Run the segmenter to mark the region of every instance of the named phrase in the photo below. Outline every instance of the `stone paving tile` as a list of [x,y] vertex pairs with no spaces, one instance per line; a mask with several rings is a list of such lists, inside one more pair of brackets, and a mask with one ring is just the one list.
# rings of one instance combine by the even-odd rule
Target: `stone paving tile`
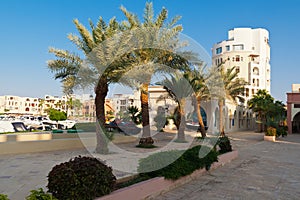
[[[253,134],[253,140],[245,133],[235,134],[233,133],[228,135],[234,140],[232,142],[234,147],[239,149],[239,157],[231,163],[211,172],[210,175],[206,175],[183,186],[173,190],[155,199],[159,200],[194,199],[267,199],[299,199],[300,195],[299,186],[300,188],[300,157],[299,153],[300,147],[300,135],[290,135],[286,138],[280,138],[278,142],[274,143],[262,141],[261,136]],[[243,140],[246,138],[249,142]]]

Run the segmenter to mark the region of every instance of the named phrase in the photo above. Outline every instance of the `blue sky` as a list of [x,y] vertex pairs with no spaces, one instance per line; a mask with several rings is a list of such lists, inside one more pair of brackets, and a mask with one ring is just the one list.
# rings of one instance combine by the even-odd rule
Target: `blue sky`
[[[76,18],[87,27],[89,18],[95,22],[100,15],[107,21],[115,15],[119,21],[124,19],[123,15],[119,9],[120,5],[124,5],[129,10],[136,13],[142,18],[145,1],[136,1],[130,0],[126,1],[76,0],[0,0],[0,45],[1,70],[0,85],[0,95],[12,95],[42,97],[46,94],[62,95],[60,81],[55,80],[47,68],[46,61],[54,57],[48,53],[49,46],[76,51],[75,47],[67,38],[68,33],[77,33],[72,21]],[[266,28],[270,33],[271,57],[271,94],[277,99],[286,102],[286,92],[291,91],[291,83],[299,83],[300,68],[298,62],[300,42],[300,1],[295,0],[261,1],[256,0],[248,1],[224,1],[194,0],[186,1],[172,0],[153,0],[155,13],[158,13],[163,6],[169,10],[169,18],[179,14],[183,17],[179,22],[183,25],[184,33],[198,42],[211,54],[211,48],[214,43],[227,39],[227,30],[238,27]]]

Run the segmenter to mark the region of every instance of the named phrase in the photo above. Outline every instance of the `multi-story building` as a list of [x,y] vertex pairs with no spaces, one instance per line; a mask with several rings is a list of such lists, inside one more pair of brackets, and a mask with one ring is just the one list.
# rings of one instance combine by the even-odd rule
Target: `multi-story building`
[[41,113],[40,100],[39,98],[26,97],[22,97],[10,95],[5,95],[7,96],[1,96],[0,99],[0,111],[1,113],[14,114],[26,114],[35,115]]
[[70,97],[66,96],[59,97],[57,96],[45,95],[44,100],[43,98],[27,97],[22,97],[10,95],[6,95],[4,96],[0,96],[0,113],[10,114],[21,115],[47,115],[47,109],[52,108],[62,111],[72,113],[69,111],[71,111],[70,107],[68,104]]
[[226,69],[234,66],[239,73],[238,77],[242,78],[250,84],[245,87],[245,100],[249,100],[259,89],[265,89],[270,93],[271,79],[270,56],[269,33],[266,29],[258,28],[254,29],[250,28],[234,28],[228,32],[228,39],[220,42],[214,45],[212,49],[212,57],[213,65],[217,66],[223,63],[224,68]]
[[[95,100],[91,94],[89,99],[87,99],[83,100],[82,111],[83,116],[85,121],[96,121],[96,111]],[[115,110],[112,105],[112,100],[110,99],[105,99],[105,112],[107,119],[108,122],[109,118],[110,117],[111,117],[115,114]]]
[[140,100],[139,93],[138,91],[134,91],[134,94],[114,94],[112,98],[111,97],[112,103],[112,107],[114,108],[115,112],[115,114],[126,111],[128,107],[133,106],[139,107],[140,109]]

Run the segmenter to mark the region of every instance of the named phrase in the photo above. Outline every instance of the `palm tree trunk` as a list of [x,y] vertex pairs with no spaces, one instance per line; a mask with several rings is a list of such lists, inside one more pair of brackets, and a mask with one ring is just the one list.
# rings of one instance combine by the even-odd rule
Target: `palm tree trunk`
[[105,99],[107,95],[108,91],[108,86],[107,81],[105,77],[101,77],[95,90],[96,95],[95,99],[96,115],[96,131],[97,143],[95,151],[96,153],[107,154],[108,152],[108,142],[104,132],[105,130],[104,125],[105,127]]
[[225,134],[223,122],[223,112],[224,100],[219,100],[219,126],[220,136],[225,136]]
[[197,115],[198,119],[198,124],[199,122],[201,135],[204,139],[206,136],[206,132],[205,127],[201,113],[201,97],[197,97],[196,100],[197,101],[196,106]]
[[150,129],[149,114],[149,106],[148,101],[149,97],[148,92],[148,88],[149,84],[147,83],[143,83],[141,89],[141,94],[140,98],[141,102],[142,122],[143,130],[142,134],[142,138],[147,138],[151,137]]
[[180,141],[185,141],[185,132],[184,132],[186,127],[185,112],[185,100],[181,100],[179,106],[179,108],[180,120],[181,118],[180,122],[178,132],[177,140]]

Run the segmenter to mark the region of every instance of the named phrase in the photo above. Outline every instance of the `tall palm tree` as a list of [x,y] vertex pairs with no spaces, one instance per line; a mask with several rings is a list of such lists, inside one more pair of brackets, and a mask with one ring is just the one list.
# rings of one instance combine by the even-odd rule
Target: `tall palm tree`
[[235,67],[229,68],[226,71],[222,65],[219,67],[220,75],[220,80],[222,84],[222,89],[224,93],[221,93],[221,95],[218,95],[219,115],[220,116],[219,127],[220,134],[221,136],[225,136],[223,121],[223,109],[225,102],[225,100],[228,100],[236,104],[239,102],[244,102],[244,99],[242,95],[244,94],[245,87],[248,83],[243,79],[239,78],[238,75],[239,72],[235,70]]
[[[48,50],[55,55],[56,59],[48,61],[48,66],[51,72],[55,74],[55,79],[61,79],[63,85],[63,89],[66,94],[70,94],[73,93],[73,89],[80,84],[91,84],[95,86],[95,90],[96,96],[95,100],[97,123],[97,140],[96,153],[108,153],[107,142],[100,127],[104,128],[105,120],[105,112],[104,108],[105,102],[105,97],[107,96],[109,83],[116,81],[123,68],[122,68],[118,62],[110,63],[109,67],[99,65],[90,70],[86,70],[88,75],[95,74],[100,75],[94,79],[91,79],[95,76],[87,76],[86,80],[92,81],[88,83],[78,82],[80,77],[79,72],[85,71],[84,64],[84,59],[86,59],[96,46],[113,37],[120,32],[121,26],[113,17],[107,25],[102,18],[101,16],[95,26],[90,20],[90,26],[91,32],[76,19],[73,21],[80,35],[80,36],[69,34],[68,39],[77,46],[78,49],[83,53],[83,57],[69,51],[52,48]],[[108,51],[109,47],[108,47],[102,51]]]
[[204,73],[203,68],[199,68],[201,69],[195,69],[189,72],[185,73],[184,77],[188,80],[192,87],[194,92],[192,98],[193,98],[194,106],[195,109],[197,113],[198,122],[200,127],[200,130],[202,137],[206,137],[206,132],[205,127],[201,113],[201,101],[209,99],[210,97],[209,89],[205,82],[205,81],[208,77]]
[[184,133],[186,125],[185,114],[185,108],[186,100],[187,98],[192,96],[193,92],[193,88],[191,86],[189,82],[184,76],[176,75],[175,76],[171,75],[171,77],[157,83],[158,85],[162,85],[167,92],[170,97],[177,103],[178,115],[175,120],[179,120],[176,122],[179,126],[178,127],[178,135],[177,137],[178,141],[185,141],[185,133]]
[[[136,49],[128,54],[132,58],[133,62],[131,65],[140,66],[135,69],[135,77],[140,84],[139,88],[141,92],[140,98],[141,102],[142,121],[143,131],[142,138],[151,138],[149,122],[148,88],[153,74],[160,71],[169,71],[168,67],[174,69],[184,69],[189,67],[187,59],[173,52],[179,47],[178,35],[182,30],[182,26],[176,24],[180,17],[173,18],[169,24],[166,24],[167,14],[167,10],[163,8],[156,19],[154,19],[153,3],[146,3],[143,22],[140,22],[136,15],[127,11],[124,7],[120,7],[129,22],[127,29],[135,31],[135,37],[141,42]],[[148,141],[147,139],[142,141]]]
[[265,90],[258,90],[256,94],[248,101],[248,107],[258,114],[258,121],[260,121],[259,126],[259,132],[265,131],[264,130],[264,126],[266,123],[267,114],[270,110],[273,104],[274,98]]

